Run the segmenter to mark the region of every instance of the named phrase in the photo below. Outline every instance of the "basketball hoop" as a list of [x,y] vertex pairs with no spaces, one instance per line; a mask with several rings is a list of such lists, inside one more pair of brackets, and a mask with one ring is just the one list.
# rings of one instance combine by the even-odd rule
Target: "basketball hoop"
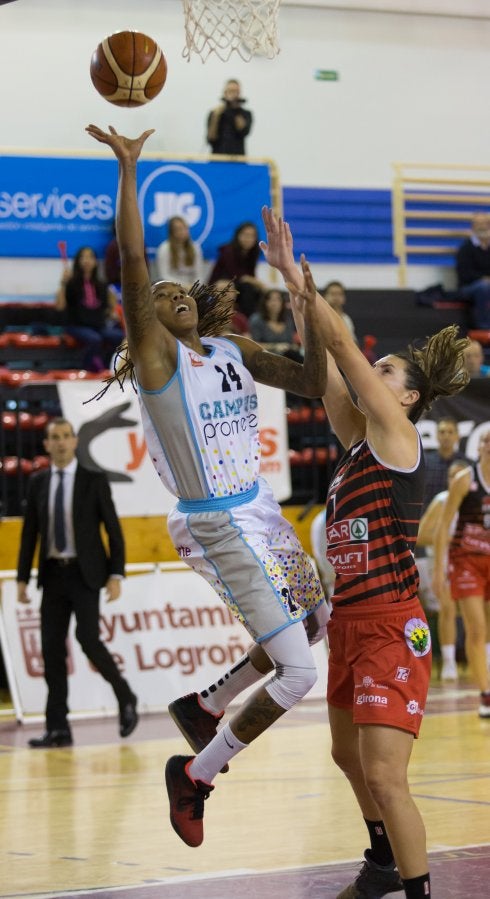
[[279,51],[277,31],[277,14],[281,0],[183,0],[185,20],[186,46],[181,54],[189,62],[193,52],[197,53],[204,64],[211,53],[215,53],[225,63],[234,51],[238,53],[244,61],[248,62],[253,56],[264,56],[270,59],[274,58]]

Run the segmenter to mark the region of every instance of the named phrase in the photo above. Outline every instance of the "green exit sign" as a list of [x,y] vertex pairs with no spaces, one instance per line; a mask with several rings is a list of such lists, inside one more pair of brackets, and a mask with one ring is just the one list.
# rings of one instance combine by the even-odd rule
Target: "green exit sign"
[[339,81],[339,75],[338,71],[332,70],[327,70],[317,69],[314,74],[315,80],[324,81]]

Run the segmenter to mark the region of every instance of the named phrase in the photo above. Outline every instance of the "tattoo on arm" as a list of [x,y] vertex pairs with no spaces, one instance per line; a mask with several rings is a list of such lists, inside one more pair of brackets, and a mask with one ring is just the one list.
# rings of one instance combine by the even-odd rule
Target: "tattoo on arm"
[[155,311],[149,285],[131,281],[124,284],[123,301],[124,312],[128,334],[132,342],[136,344],[144,337],[155,323]]

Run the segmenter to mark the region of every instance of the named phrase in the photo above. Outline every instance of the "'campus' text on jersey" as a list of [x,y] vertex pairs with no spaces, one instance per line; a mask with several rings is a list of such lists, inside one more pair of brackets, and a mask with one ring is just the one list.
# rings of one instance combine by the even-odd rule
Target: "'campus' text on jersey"
[[485,484],[479,463],[477,463],[470,487],[460,506],[454,535],[451,542],[449,550],[451,554],[460,551],[486,555],[490,555],[490,485]]
[[334,607],[351,605],[359,602],[371,604],[392,603],[410,600],[417,596],[418,574],[413,553],[416,540],[423,499],[424,483],[424,465],[420,442],[418,462],[412,470],[402,470],[388,467],[380,461],[368,444],[366,439],[349,448],[340,461],[329,488],[326,510],[327,558],[337,573],[332,601]]
[[260,451],[256,386],[249,371],[243,364],[240,350],[233,342],[224,338],[206,338],[202,341],[209,354],[202,356],[178,341],[177,371],[163,388],[153,391],[139,389],[143,426],[149,454],[161,480],[172,494],[185,500],[209,500],[238,495],[251,489],[256,484],[260,465]]

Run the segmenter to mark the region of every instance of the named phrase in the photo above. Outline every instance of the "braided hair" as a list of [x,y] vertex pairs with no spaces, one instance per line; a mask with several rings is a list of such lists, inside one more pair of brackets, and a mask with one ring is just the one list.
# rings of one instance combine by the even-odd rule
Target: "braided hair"
[[[233,281],[228,282],[224,287],[217,289],[212,285],[206,285],[196,281],[187,293],[196,301],[198,316],[198,323],[197,330],[200,337],[216,337],[229,332],[235,304],[235,291],[231,289],[233,285]],[[128,379],[135,392],[137,392],[137,382],[133,362],[129,354],[128,341],[124,340],[116,349],[113,364],[114,373],[103,380],[104,385],[101,390],[86,402],[101,399],[114,382],[118,383],[120,389],[124,391],[125,384]]]

